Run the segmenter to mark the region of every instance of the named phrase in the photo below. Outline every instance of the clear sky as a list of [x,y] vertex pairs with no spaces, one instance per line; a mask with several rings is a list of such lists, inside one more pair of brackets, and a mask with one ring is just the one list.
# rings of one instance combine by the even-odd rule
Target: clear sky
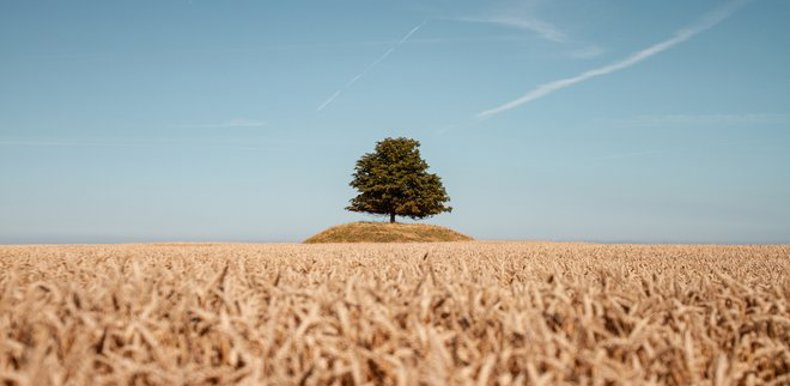
[[105,242],[179,240],[298,241],[332,224],[376,218],[342,210],[355,192],[348,186],[355,161],[386,136],[408,136],[422,141],[422,155],[443,179],[455,211],[425,221],[446,225],[481,239],[528,239],[663,242],[790,242],[790,0],[729,1],[370,1],[0,1],[0,242]]

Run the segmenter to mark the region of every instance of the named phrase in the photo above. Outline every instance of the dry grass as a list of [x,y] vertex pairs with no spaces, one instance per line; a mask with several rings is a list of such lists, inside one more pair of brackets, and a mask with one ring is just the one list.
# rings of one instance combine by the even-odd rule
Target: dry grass
[[696,384],[711,385],[790,384],[790,246],[677,246],[464,242],[431,244],[286,245],[129,245],[0,247],[0,384],[302,384],[469,384],[473,385],[544,384]]
[[348,243],[371,242],[435,242],[458,241],[469,241],[473,238],[444,227],[426,224],[415,224],[368,222],[354,222],[335,226],[321,232],[307,239],[304,243]]

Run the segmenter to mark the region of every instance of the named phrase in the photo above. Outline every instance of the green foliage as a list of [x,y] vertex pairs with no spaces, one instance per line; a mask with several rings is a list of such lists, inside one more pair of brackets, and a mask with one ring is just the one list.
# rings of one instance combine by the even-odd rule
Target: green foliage
[[351,200],[347,210],[390,216],[390,222],[395,222],[395,216],[406,216],[416,220],[446,212],[450,212],[452,208],[444,204],[450,201],[439,176],[428,172],[429,165],[420,157],[418,141],[408,138],[387,138],[376,143],[375,152],[364,154],[357,162],[350,186],[361,192]]

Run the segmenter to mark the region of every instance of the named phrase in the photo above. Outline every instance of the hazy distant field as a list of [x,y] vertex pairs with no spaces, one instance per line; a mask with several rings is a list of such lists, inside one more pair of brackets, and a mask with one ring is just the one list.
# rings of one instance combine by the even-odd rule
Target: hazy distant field
[[46,246],[0,246],[0,383],[13,384],[308,384],[651,384],[790,384],[790,246],[650,246],[559,243],[516,243],[463,242],[451,244],[327,245],[162,244],[158,245]]

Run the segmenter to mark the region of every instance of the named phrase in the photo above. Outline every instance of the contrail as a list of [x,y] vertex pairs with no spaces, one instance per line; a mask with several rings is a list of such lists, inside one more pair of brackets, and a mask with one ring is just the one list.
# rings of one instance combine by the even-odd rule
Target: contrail
[[673,37],[637,52],[624,59],[599,68],[587,71],[579,75],[546,83],[533,89],[523,96],[500,106],[477,113],[476,118],[484,118],[501,113],[536,100],[561,89],[586,81],[593,78],[609,74],[632,66],[638,63],[688,40],[700,33],[717,25],[731,15],[750,0],[737,0],[729,2],[705,15],[697,24],[676,31]]
[[321,111],[330,104],[346,90],[349,88],[366,74],[373,68],[384,60],[390,55],[399,47],[404,44],[407,40],[427,23],[427,20],[412,29],[402,38],[373,62],[363,69],[363,71],[349,80],[346,84],[332,94],[332,95],[317,107],[317,112]]

